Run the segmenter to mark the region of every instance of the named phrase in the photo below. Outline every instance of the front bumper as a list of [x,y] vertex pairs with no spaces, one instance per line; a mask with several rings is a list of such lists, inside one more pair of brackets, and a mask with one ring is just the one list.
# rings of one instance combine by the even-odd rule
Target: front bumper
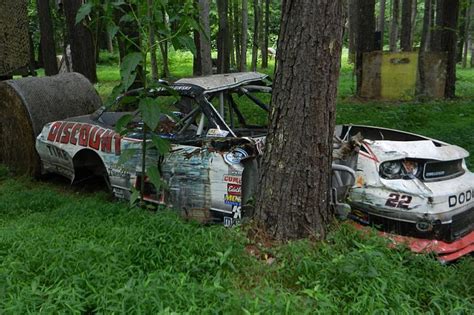
[[385,232],[411,237],[433,240],[443,241],[447,243],[451,243],[474,231],[474,207],[460,211],[454,211],[450,213],[449,220],[440,220],[440,216],[432,215],[420,215],[414,216],[410,220],[406,220],[392,216],[384,216],[380,211],[365,209],[359,205],[359,207],[353,205],[353,209],[348,217],[365,225],[372,225]]
[[[443,263],[452,262],[464,256],[474,253],[474,231],[472,231],[468,234],[450,243],[438,240],[427,239],[398,235],[381,231],[379,231],[379,235],[390,240],[393,246],[400,245],[406,245],[413,253],[428,254],[435,254],[438,260]],[[364,230],[366,227],[354,222],[357,229]]]
[[396,244],[403,244],[408,246],[412,252],[419,253],[426,253],[424,254],[432,253],[436,254],[438,260],[443,263],[451,262],[456,260],[471,253],[474,253],[474,231],[460,238],[453,242],[449,243],[442,241],[436,240],[422,239],[397,235],[386,233],[381,234],[393,241]]

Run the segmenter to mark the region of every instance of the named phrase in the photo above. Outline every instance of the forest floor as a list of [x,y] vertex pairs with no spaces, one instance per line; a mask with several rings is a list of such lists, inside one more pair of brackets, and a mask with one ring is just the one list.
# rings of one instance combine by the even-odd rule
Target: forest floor
[[[327,240],[323,242],[304,240],[269,247],[248,238],[246,227],[227,229],[220,226],[203,226],[182,220],[174,213],[166,211],[154,212],[129,208],[126,203],[114,201],[105,192],[85,193],[78,189],[47,181],[40,182],[25,178],[11,177],[7,169],[0,167],[0,313],[11,314],[36,313],[158,313],[162,314],[193,313],[265,314],[344,313],[445,313],[474,314],[474,257],[468,257],[449,265],[441,265],[434,257],[414,254],[404,248],[392,249],[387,246],[387,241],[371,234],[362,234],[349,224],[335,223]],[[370,124],[416,132],[460,145],[474,154],[474,69],[458,71],[458,99],[450,101],[396,103],[360,102],[350,97],[353,84],[350,65],[343,64],[337,110],[337,122]],[[118,79],[117,65],[113,64],[113,55],[99,66],[99,91],[104,98]],[[173,54],[171,71],[176,77],[189,76],[192,66],[187,54]]]

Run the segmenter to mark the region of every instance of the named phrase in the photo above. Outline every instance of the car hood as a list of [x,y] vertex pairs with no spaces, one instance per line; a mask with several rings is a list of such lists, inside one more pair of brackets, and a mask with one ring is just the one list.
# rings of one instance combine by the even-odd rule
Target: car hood
[[469,152],[462,148],[457,146],[428,140],[412,141],[394,141],[380,140],[378,141],[364,140],[370,147],[380,162],[391,160],[406,159],[404,158],[420,159],[444,161],[463,159],[469,156]]

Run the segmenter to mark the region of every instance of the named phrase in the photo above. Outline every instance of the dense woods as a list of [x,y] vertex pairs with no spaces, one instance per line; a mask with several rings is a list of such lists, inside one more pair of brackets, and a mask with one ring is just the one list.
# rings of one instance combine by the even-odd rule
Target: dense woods
[[[182,0],[171,3],[156,0],[140,1],[131,0],[123,2],[91,0],[66,1],[31,0],[29,6],[30,24],[37,64],[45,68],[46,75],[57,74],[56,54],[62,54],[70,48],[72,65],[67,66],[84,74],[95,83],[95,65],[98,61],[100,50],[114,51],[114,45],[118,50],[121,61],[127,53],[140,51],[140,47],[149,47],[152,77],[156,79],[174,76],[169,69],[169,50],[188,50],[194,54],[194,75],[200,75],[214,72],[245,71],[268,67],[268,58],[273,58],[277,49],[277,38],[280,26],[281,4],[279,0]],[[346,6],[346,29],[343,43],[349,50],[350,59],[355,62],[358,80],[356,91],[359,96],[362,77],[362,57],[364,53],[381,50],[395,52],[420,52],[420,67],[424,65],[426,52],[447,52],[445,98],[455,97],[455,65],[459,63],[463,67],[474,66],[473,51],[474,9],[471,0],[374,0],[369,1],[349,0]],[[417,90],[422,94],[424,83],[423,73]]]

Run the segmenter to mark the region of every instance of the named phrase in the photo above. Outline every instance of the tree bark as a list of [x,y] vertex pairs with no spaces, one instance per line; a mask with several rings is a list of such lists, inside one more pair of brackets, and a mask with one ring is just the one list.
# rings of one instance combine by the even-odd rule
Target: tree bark
[[228,73],[230,70],[230,45],[229,41],[230,37],[229,34],[228,11],[228,0],[217,0],[218,13],[219,23],[219,28],[217,42],[218,57],[217,72],[220,73]]
[[37,0],[37,6],[39,22],[40,30],[41,41],[42,59],[46,75],[49,76],[53,75],[58,74],[58,68],[56,56],[56,48],[54,38],[54,33],[50,9],[49,0]]
[[150,59],[152,78],[154,80],[158,80],[159,76],[158,71],[158,66],[156,50],[157,49],[156,44],[154,26],[155,28],[153,8],[154,9],[154,0],[147,0],[147,9],[148,21],[149,25],[148,36],[150,55]]
[[256,71],[257,69],[258,50],[259,48],[259,16],[260,16],[259,12],[260,8],[259,4],[259,0],[253,0],[254,16],[253,40],[252,49],[252,56],[251,67],[252,71]]
[[391,0],[393,1],[392,6],[393,4],[392,11],[392,18],[390,30],[390,44],[389,42],[390,50],[391,52],[395,52],[399,49],[397,44],[399,35],[399,27],[400,5],[400,0]]
[[240,69],[241,57],[241,22],[239,18],[241,14],[239,7],[239,0],[234,0],[233,3],[234,20],[233,23],[233,35],[234,33],[233,39],[235,52],[236,64],[236,69]]
[[212,74],[211,44],[210,41],[210,25],[209,21],[210,9],[210,4],[209,0],[199,0],[199,20],[201,24],[202,29],[199,35],[199,42],[200,64],[201,75],[208,75]]
[[402,51],[412,51],[412,43],[411,39],[412,29],[412,0],[402,0],[402,15],[401,26],[400,46]]
[[466,14],[466,20],[465,31],[466,37],[465,44],[463,48],[463,52],[462,67],[465,68],[467,67],[468,56],[472,43],[472,37],[473,37],[470,31],[471,30],[472,20],[474,17],[474,4],[471,2],[469,2]]
[[358,2],[357,0],[349,0],[348,10],[349,32],[349,62],[354,63],[355,63],[356,47],[357,30],[358,20],[357,22],[358,14],[358,10],[357,6]]
[[425,94],[426,87],[425,72],[424,70],[425,66],[425,55],[428,50],[429,38],[432,13],[432,0],[424,0],[424,11],[423,26],[420,46],[418,66],[419,81],[418,90],[417,94],[421,95]]
[[440,41],[436,48],[436,51],[443,52],[447,52],[446,80],[445,91],[445,98],[455,98],[456,68],[456,57],[457,31],[457,26],[459,11],[459,0],[438,0],[437,17],[437,23],[436,27],[439,31]]
[[466,10],[465,18],[464,33],[464,38],[465,38],[462,49],[462,68],[466,68],[467,66],[467,58],[470,35],[469,33],[470,25],[470,9],[471,3],[469,2],[467,7]]
[[239,71],[247,71],[247,56],[248,34],[248,1],[246,0],[242,0],[242,15],[241,36],[241,52],[240,57],[241,55]]
[[270,236],[280,240],[296,239],[311,236],[322,239],[326,236],[329,224],[333,216],[329,206],[330,192],[331,153],[335,120],[335,105],[340,64],[343,28],[343,6],[341,0],[283,0],[281,26],[278,47],[276,74],[273,88],[271,119],[262,164],[262,170],[256,207],[257,221],[261,223]]
[[[269,33],[270,13],[270,0],[265,0],[264,21],[265,22],[263,39],[262,56],[262,68],[268,68],[268,58],[269,38]],[[263,3],[262,6],[263,8]]]
[[97,83],[96,65],[94,44],[92,35],[89,29],[82,23],[76,24],[76,15],[83,2],[82,0],[70,0],[68,1],[64,1],[63,5],[68,31],[68,37],[71,48],[71,53],[73,70],[82,74],[86,77],[93,83]]
[[361,87],[363,79],[362,77],[363,61],[363,54],[367,52],[375,51],[375,43],[374,39],[375,29],[375,0],[358,0],[358,15],[357,36],[356,65],[357,87],[357,95],[360,96],[361,91]]
[[386,0],[380,0],[380,13],[378,21],[378,26],[377,28],[380,33],[381,31],[382,37],[382,45],[383,43],[384,34],[385,28],[385,14],[386,4]]
[[433,10],[435,14],[435,18],[433,22],[434,24],[432,30],[433,28],[431,39],[431,50],[439,52],[443,51],[442,44],[442,37],[443,29],[443,1],[445,0],[433,0],[436,2],[436,6]]
[[413,51],[415,37],[416,29],[416,24],[418,12],[418,1],[416,0],[412,0],[412,6],[411,21],[411,25],[410,44],[410,48],[411,46]]

